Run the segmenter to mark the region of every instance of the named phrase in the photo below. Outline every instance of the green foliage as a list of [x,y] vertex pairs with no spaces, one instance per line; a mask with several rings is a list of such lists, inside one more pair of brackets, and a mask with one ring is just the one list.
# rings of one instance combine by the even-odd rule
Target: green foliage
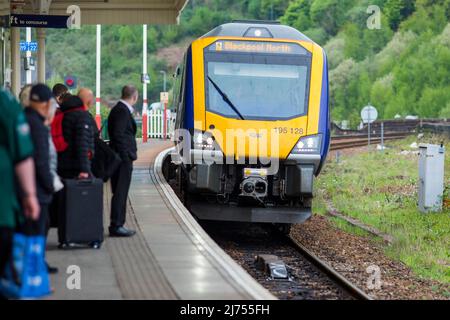
[[311,17],[310,16],[310,12],[312,0],[297,0],[292,2],[291,2],[284,15],[281,19],[282,23],[289,25],[299,30],[308,30],[312,25]]
[[[151,83],[148,87],[149,102],[159,101],[159,93],[163,87],[163,80],[159,70],[167,70],[169,74],[175,70],[168,70],[166,61],[156,58],[157,50],[182,42],[186,39],[198,37],[219,25],[234,19],[278,19],[286,10],[290,0],[239,0],[231,2],[222,0],[194,0],[189,2],[181,17],[181,24],[177,26],[148,26],[148,48],[149,52],[148,65]],[[142,26],[102,26],[102,98],[107,101],[118,99],[122,85],[130,83],[142,88],[140,79],[142,71]],[[69,74],[77,76],[79,80],[79,86],[95,88],[95,26],[84,26],[79,30],[48,30],[47,43],[47,55],[48,77],[51,83],[61,82],[64,77]],[[168,81],[168,90],[172,89],[172,83],[170,75]],[[143,105],[141,100],[137,105]]]
[[330,35],[332,36],[336,35],[340,27],[345,20],[345,14],[352,5],[354,1],[350,0],[314,0],[311,5],[310,12],[312,22],[321,27]]
[[[450,26],[449,22],[450,0],[382,0],[376,1],[354,0],[339,1],[329,0],[293,0],[280,21],[300,29],[317,42],[324,45],[330,61],[330,89],[333,120],[349,120],[352,126],[359,124],[359,112],[369,101],[376,106],[381,118],[391,118],[398,114],[404,116],[412,114],[424,117],[435,117],[444,116],[449,113],[447,107],[450,89],[449,55],[450,51]],[[366,27],[366,22],[369,16],[367,9],[369,5],[378,5],[381,9],[381,28],[372,30]]]
[[[102,61],[101,66],[102,74],[101,95],[104,102],[119,99],[122,86],[129,83],[134,85],[142,91],[141,77],[142,69],[142,26],[102,26]],[[51,85],[63,81],[65,75],[74,75],[78,78],[79,87],[95,88],[95,69],[96,40],[94,26],[85,26],[80,30],[47,30],[47,69],[49,80],[47,84]],[[163,79],[159,71],[167,69],[166,63],[157,59],[154,55],[150,54],[148,59],[149,71],[152,81],[148,88],[148,94],[150,101],[159,101],[159,93],[163,87]],[[153,53],[156,49],[155,28],[149,28],[148,37],[149,50]],[[142,104],[142,94],[141,100],[138,104],[138,110]],[[167,87],[171,88],[170,80]]]
[[[370,101],[379,111],[381,117],[390,118],[398,114],[404,115],[413,114],[424,117],[436,117],[449,115],[448,106],[450,87],[450,0],[232,0],[191,0],[183,12],[179,26],[148,26],[149,70],[152,82],[148,87],[149,102],[157,101],[164,82],[159,70],[175,71],[168,67],[160,50],[176,46],[185,47],[187,43],[223,23],[236,19],[276,19],[299,30],[325,48],[329,59],[332,114],[334,120],[349,120],[354,126],[359,124],[359,110]],[[102,31],[102,97],[106,100],[117,99],[123,84],[132,83],[141,88],[140,77],[142,70],[142,26],[103,26]],[[47,53],[48,77],[52,83],[61,81],[65,75],[72,74],[78,77],[80,86],[95,87],[95,26],[86,26],[79,30],[48,30]],[[367,12],[369,5],[378,5],[381,9],[381,29],[367,29],[367,20],[371,14]],[[172,82],[169,76],[168,89],[172,89]]]
[[450,102],[448,102],[445,108],[441,110],[440,115],[441,118],[450,119]]
[[[450,142],[443,137],[426,135],[421,141],[417,141],[417,137],[413,136],[404,140],[389,143],[389,148],[383,152],[375,151],[345,154],[341,158],[339,163],[331,161],[327,164],[317,182],[316,191],[317,196],[314,203],[315,212],[325,213],[325,201],[330,201],[338,211],[394,237],[392,245],[386,245],[380,244],[389,256],[406,264],[419,276],[448,284],[450,280],[449,265],[450,213],[448,209],[440,213],[434,213],[424,214],[419,212],[417,205],[418,198],[417,191],[418,179],[417,154],[401,154],[401,151],[409,149],[412,142],[437,143],[444,141],[447,150],[450,146]],[[447,156],[445,163],[446,172],[445,181],[449,181],[450,160]],[[358,199],[350,202],[349,199]]]
[[402,21],[406,19],[409,15],[413,13],[415,8],[415,0],[388,0],[384,8],[384,11],[388,19],[390,25],[393,30],[397,30],[398,27]]

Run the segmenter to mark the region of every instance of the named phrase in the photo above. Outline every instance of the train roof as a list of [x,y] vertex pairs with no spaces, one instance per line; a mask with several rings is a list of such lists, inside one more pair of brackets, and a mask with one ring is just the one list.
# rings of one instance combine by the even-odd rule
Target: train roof
[[291,27],[285,25],[281,25],[279,22],[259,21],[232,21],[234,22],[221,25],[212,30],[201,38],[212,37],[255,37],[251,30],[263,30],[260,37],[263,38],[276,38],[300,41],[314,42],[312,40],[299,31]]

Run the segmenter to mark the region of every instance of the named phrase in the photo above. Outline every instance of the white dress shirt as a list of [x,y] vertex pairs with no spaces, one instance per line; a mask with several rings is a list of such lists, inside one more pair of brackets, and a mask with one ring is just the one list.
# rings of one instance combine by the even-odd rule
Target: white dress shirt
[[126,105],[130,112],[131,113],[135,112],[134,111],[133,105],[132,107],[129,103],[122,99],[120,99],[120,102]]

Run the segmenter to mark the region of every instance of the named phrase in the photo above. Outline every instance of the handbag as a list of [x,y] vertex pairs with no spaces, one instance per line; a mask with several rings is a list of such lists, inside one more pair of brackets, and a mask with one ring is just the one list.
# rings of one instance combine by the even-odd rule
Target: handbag
[[106,182],[111,178],[120,165],[122,161],[118,154],[110,148],[108,144],[103,140],[97,137],[95,140],[95,153],[94,157],[92,161],[92,171],[95,177],[99,178]]
[[10,299],[30,299],[41,298],[50,294],[51,292],[49,275],[45,261],[45,238],[42,236],[30,236],[20,233],[15,233],[13,240],[13,245],[11,257],[9,262],[5,269],[4,277],[0,279],[0,293],[4,296]]

